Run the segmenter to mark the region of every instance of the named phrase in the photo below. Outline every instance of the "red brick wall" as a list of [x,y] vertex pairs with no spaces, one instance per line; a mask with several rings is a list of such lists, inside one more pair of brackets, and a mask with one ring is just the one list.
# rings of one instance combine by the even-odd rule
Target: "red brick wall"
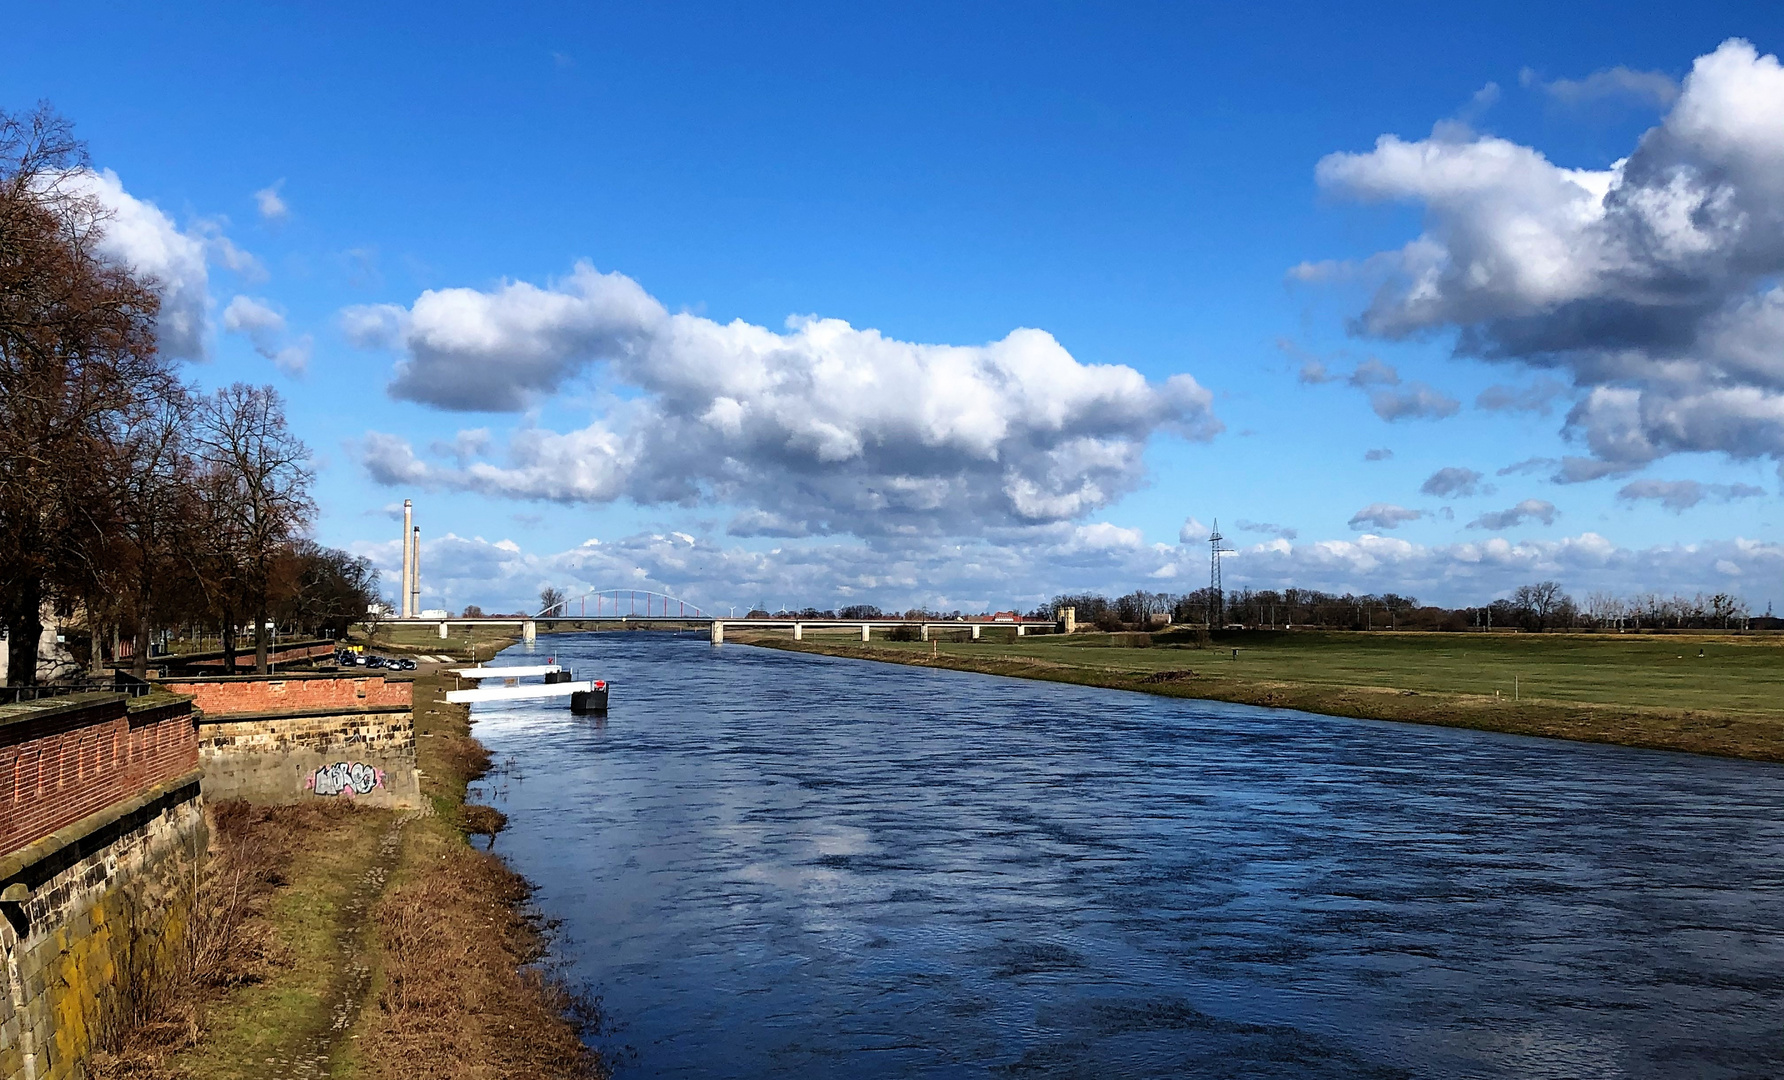
[[0,725],[0,854],[8,853],[158,784],[198,768],[198,747],[189,703],[177,702],[129,715],[122,697]]
[[194,705],[209,717],[243,713],[263,713],[316,709],[411,708],[412,686],[407,682],[388,682],[381,676],[358,676],[315,678],[269,678],[204,681],[169,680],[161,685],[174,692],[194,696]]
[[[330,655],[336,650],[332,642],[295,647],[277,647],[269,650],[269,662],[282,663]],[[257,662],[252,640],[248,639],[245,652],[239,650],[235,658],[236,670],[246,669],[251,672]],[[216,668],[220,673],[225,667],[224,660],[220,657],[190,662],[192,668]]]

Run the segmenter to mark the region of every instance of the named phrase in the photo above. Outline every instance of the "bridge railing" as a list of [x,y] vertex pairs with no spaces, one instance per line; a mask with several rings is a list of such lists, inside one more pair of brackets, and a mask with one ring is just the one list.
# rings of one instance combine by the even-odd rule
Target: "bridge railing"
[[[621,589],[605,589],[591,591],[539,612],[534,618],[601,618],[605,617],[684,618],[709,619],[710,615],[698,606],[679,598],[649,590]],[[594,613],[588,611],[590,599],[594,601]],[[642,600],[643,610],[638,610]]]

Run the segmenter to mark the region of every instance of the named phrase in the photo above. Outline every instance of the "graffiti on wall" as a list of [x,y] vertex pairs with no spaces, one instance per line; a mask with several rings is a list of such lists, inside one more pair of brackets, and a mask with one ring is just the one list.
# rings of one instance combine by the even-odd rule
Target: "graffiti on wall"
[[386,771],[361,762],[346,762],[342,761],[320,767],[310,776],[306,778],[305,786],[316,794],[324,796],[340,796],[348,798],[369,793],[384,786]]

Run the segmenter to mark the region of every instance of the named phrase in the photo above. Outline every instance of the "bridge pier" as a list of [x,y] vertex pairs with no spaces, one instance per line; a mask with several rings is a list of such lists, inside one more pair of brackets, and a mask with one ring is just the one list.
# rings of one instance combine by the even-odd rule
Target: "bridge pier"
[[794,622],[793,627],[793,639],[800,642],[803,638],[803,624],[798,622]]
[[1018,638],[1026,636],[1026,625],[1019,622],[1016,626],[1016,635]]
[[448,623],[442,620],[438,625],[438,637],[443,640],[448,639],[449,633]]
[[724,623],[715,619],[711,624],[711,644],[716,645],[721,645],[724,641]]
[[871,628],[869,624],[863,623],[860,628],[860,638],[863,643],[870,642],[871,638]]
[[929,624],[923,623],[920,627],[921,641],[930,641],[930,629]]
[[528,644],[535,644],[537,635],[536,624],[534,621],[529,620],[523,623],[523,641]]
[[979,624],[973,624],[971,628],[971,633],[972,639],[976,641],[981,639],[982,626]]

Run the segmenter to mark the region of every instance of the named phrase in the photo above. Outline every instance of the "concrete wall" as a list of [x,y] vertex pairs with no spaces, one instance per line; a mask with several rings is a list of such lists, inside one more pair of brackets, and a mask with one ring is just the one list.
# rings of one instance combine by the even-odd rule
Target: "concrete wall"
[[207,800],[240,798],[259,803],[288,803],[316,797],[347,798],[370,805],[409,808],[419,805],[419,778],[416,769],[411,683],[372,676],[305,675],[299,676],[168,680],[166,688],[192,696],[202,712],[198,720],[198,743]]
[[[0,776],[8,780],[0,823],[10,838],[0,852],[0,1080],[55,1080],[82,1075],[82,1062],[94,1048],[107,1045],[138,1004],[183,964],[200,858],[206,844],[198,771],[190,768],[197,756],[188,702],[163,698],[129,703],[119,695],[0,708]],[[18,819],[12,812],[27,805],[31,817]]]

